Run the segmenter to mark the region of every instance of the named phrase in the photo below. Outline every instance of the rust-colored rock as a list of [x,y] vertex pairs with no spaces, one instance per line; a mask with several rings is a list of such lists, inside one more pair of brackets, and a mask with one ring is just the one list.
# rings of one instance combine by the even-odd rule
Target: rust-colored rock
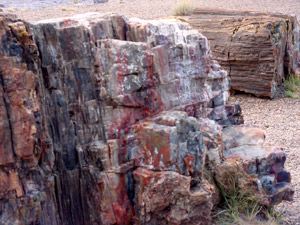
[[25,53],[27,52],[36,50],[35,44],[27,32],[24,23],[20,22],[15,22],[6,23],[10,18],[9,16],[6,18],[0,17],[0,36],[1,34],[3,44],[0,48],[0,81],[1,85],[0,90],[0,103],[1,109],[0,116],[2,124],[0,134],[1,134],[2,144],[0,148],[0,156],[1,154],[0,164],[4,165],[15,162],[15,157],[28,158],[33,159],[34,141],[37,130],[35,122],[34,113],[37,112],[39,107],[36,94],[33,90],[35,87],[34,73],[28,70],[25,59],[33,56],[26,56]]
[[212,52],[214,57],[228,73],[231,79],[231,85],[232,89],[253,94],[260,97],[266,97],[273,98],[276,93],[277,86],[280,85],[287,75],[294,73],[299,73],[300,63],[299,45],[300,41],[299,36],[299,26],[296,17],[279,14],[254,12],[204,8],[200,8],[195,10],[193,15],[189,21],[192,26],[208,38]]
[[199,224],[204,225],[209,223],[211,215],[211,211],[214,205],[214,200],[217,195],[216,187],[210,184],[205,180],[195,186],[191,187],[191,176],[184,176],[174,172],[169,171],[161,172],[156,172],[149,170],[140,168],[134,171],[134,175],[136,182],[136,191],[137,195],[135,205],[137,215],[134,224]]

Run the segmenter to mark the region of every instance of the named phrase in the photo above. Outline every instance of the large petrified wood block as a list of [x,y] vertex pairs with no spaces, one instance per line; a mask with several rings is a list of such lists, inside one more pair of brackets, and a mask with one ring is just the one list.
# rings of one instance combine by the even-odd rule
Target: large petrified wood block
[[[227,74],[211,56],[207,39],[187,24],[174,20],[147,21],[127,18],[113,14],[105,15],[90,13],[70,18],[49,20],[30,24],[7,15],[0,15],[0,224],[80,225],[85,224],[209,224],[211,220],[211,210],[218,202],[219,198],[217,186],[205,176],[207,169],[215,170],[222,167],[224,158],[229,156],[223,147],[223,126],[228,128],[243,122],[239,104],[228,105],[229,85]],[[292,197],[292,189],[289,185],[289,173],[284,170],[283,153],[271,150],[272,155],[280,158],[280,166],[274,173],[252,174],[246,178],[263,175],[267,192],[262,192],[263,197],[275,199],[267,204],[275,204],[292,198],[279,197],[278,193]],[[273,165],[272,159],[263,161],[266,168]],[[248,142],[246,137],[237,142]],[[276,185],[286,182],[284,186]]]
[[299,26],[296,17],[279,14],[275,14],[245,11],[223,10],[219,9],[199,8],[194,13],[189,22],[192,26],[208,38],[212,52],[214,57],[228,73],[231,79],[231,85],[232,89],[242,91],[253,94],[257,96],[273,98],[276,92],[277,86],[281,84],[286,75],[293,73],[299,73]]

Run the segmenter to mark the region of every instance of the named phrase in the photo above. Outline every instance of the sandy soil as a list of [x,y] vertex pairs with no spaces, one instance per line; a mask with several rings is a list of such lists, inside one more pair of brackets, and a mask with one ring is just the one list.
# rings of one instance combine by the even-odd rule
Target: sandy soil
[[[300,133],[300,100],[280,97],[273,100],[260,99],[246,95],[237,95],[232,97],[232,100],[241,103],[246,124],[251,124],[263,128],[266,132],[266,145],[275,145],[283,147],[288,155],[286,166],[292,174],[292,182],[295,188],[295,200],[291,203],[283,203],[277,206],[277,210],[284,213],[283,224],[300,225],[300,172]],[[174,5],[180,0],[111,0],[107,3],[101,4],[93,4],[93,0],[79,0],[79,4],[72,4],[74,0],[3,0],[6,7],[10,6],[16,9],[25,9],[40,8],[32,10],[19,10],[15,12],[19,17],[31,21],[57,17],[63,17],[81,13],[93,11],[100,12],[113,12],[122,14],[128,17],[138,17],[148,19],[171,16],[173,11]],[[300,20],[300,0],[198,0],[194,0],[197,6],[217,7],[231,9],[251,10],[275,12],[279,12],[289,14],[296,14]]]

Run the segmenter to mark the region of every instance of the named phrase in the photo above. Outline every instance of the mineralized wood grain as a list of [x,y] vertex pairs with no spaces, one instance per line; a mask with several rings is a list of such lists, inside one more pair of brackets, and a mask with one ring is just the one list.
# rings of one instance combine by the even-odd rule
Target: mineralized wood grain
[[[243,122],[239,104],[227,105],[229,86],[227,74],[211,56],[207,39],[187,24],[172,20],[147,21],[135,19],[128,20],[122,16],[91,13],[70,18],[49,20],[31,24],[6,16],[0,16],[0,134],[0,224],[83,225],[112,224],[208,224],[211,220],[211,209],[219,202],[217,187],[202,176],[207,156],[216,156],[212,161],[221,163],[223,159],[222,127]],[[284,194],[291,190],[278,188]],[[273,194],[262,195],[269,199]],[[274,186],[281,182],[273,181]],[[278,198],[274,204],[283,200]],[[278,152],[272,152],[275,158]]]
[[[196,117],[204,116],[216,106],[227,105],[229,85],[227,75],[216,62],[211,59],[206,38],[188,26],[177,21],[154,21],[130,20],[118,15],[87,14],[72,18],[42,21],[32,25],[6,15],[0,17],[0,124],[0,223],[21,224],[132,224],[136,218],[146,221],[150,213],[143,214],[140,206],[134,207],[135,202],[142,205],[149,196],[145,196],[145,200],[138,201],[137,186],[142,186],[132,173],[139,167],[157,170],[166,175],[168,170],[188,181],[192,179],[199,185],[204,164],[205,152]],[[195,210],[192,206],[197,203],[190,201],[186,203],[191,209],[187,223],[203,210],[207,216],[202,218],[201,223],[207,223],[211,218],[210,214],[212,203],[209,199],[209,206],[206,210],[199,207]],[[168,203],[170,210],[180,210],[180,204],[172,206],[171,202],[180,197],[181,193],[175,193],[177,196]],[[203,191],[203,196],[210,196],[213,190]],[[177,185],[175,183],[164,181],[166,185]],[[192,196],[195,192],[188,192],[188,196]],[[176,112],[163,113],[171,110]],[[159,121],[150,121],[155,118]],[[226,110],[220,110],[226,114]]]
[[296,18],[287,16],[280,14],[272,14],[256,12],[227,10],[204,8],[200,8],[195,10],[189,22],[192,26],[208,38],[212,52],[214,57],[228,73],[231,79],[231,85],[232,89],[246,92],[262,97],[266,97],[273,98],[276,92],[277,86],[281,84],[287,74],[299,72],[299,29]]

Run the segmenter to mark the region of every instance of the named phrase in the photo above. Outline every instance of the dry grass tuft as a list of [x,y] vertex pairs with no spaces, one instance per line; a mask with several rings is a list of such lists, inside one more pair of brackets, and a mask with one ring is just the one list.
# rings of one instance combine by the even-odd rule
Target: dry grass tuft
[[286,97],[295,98],[300,98],[300,77],[296,75],[290,75],[285,81],[284,83],[286,88],[285,95]]
[[75,11],[75,9],[74,8],[66,7],[65,8],[64,6],[59,9],[62,11]]
[[173,10],[175,16],[184,16],[191,15],[195,9],[196,7],[196,5],[190,0],[182,0],[176,4]]
[[5,9],[9,12],[15,12],[15,9],[14,8],[10,6],[11,7],[9,7]]
[[236,220],[236,224],[241,225],[273,225],[278,225],[279,223],[276,219],[270,218],[266,221],[264,220],[265,221],[260,220],[255,216],[254,215],[250,216],[241,215],[238,217],[236,217],[235,222]]
[[217,222],[214,224],[231,225],[279,225],[280,221],[282,215],[275,211],[273,207],[268,207],[260,205],[256,198],[249,193],[245,192],[245,190],[241,191],[238,183],[238,177],[228,176],[228,182],[226,185],[217,180],[215,180],[221,192],[223,200],[223,203],[221,208],[215,212],[214,217]]

